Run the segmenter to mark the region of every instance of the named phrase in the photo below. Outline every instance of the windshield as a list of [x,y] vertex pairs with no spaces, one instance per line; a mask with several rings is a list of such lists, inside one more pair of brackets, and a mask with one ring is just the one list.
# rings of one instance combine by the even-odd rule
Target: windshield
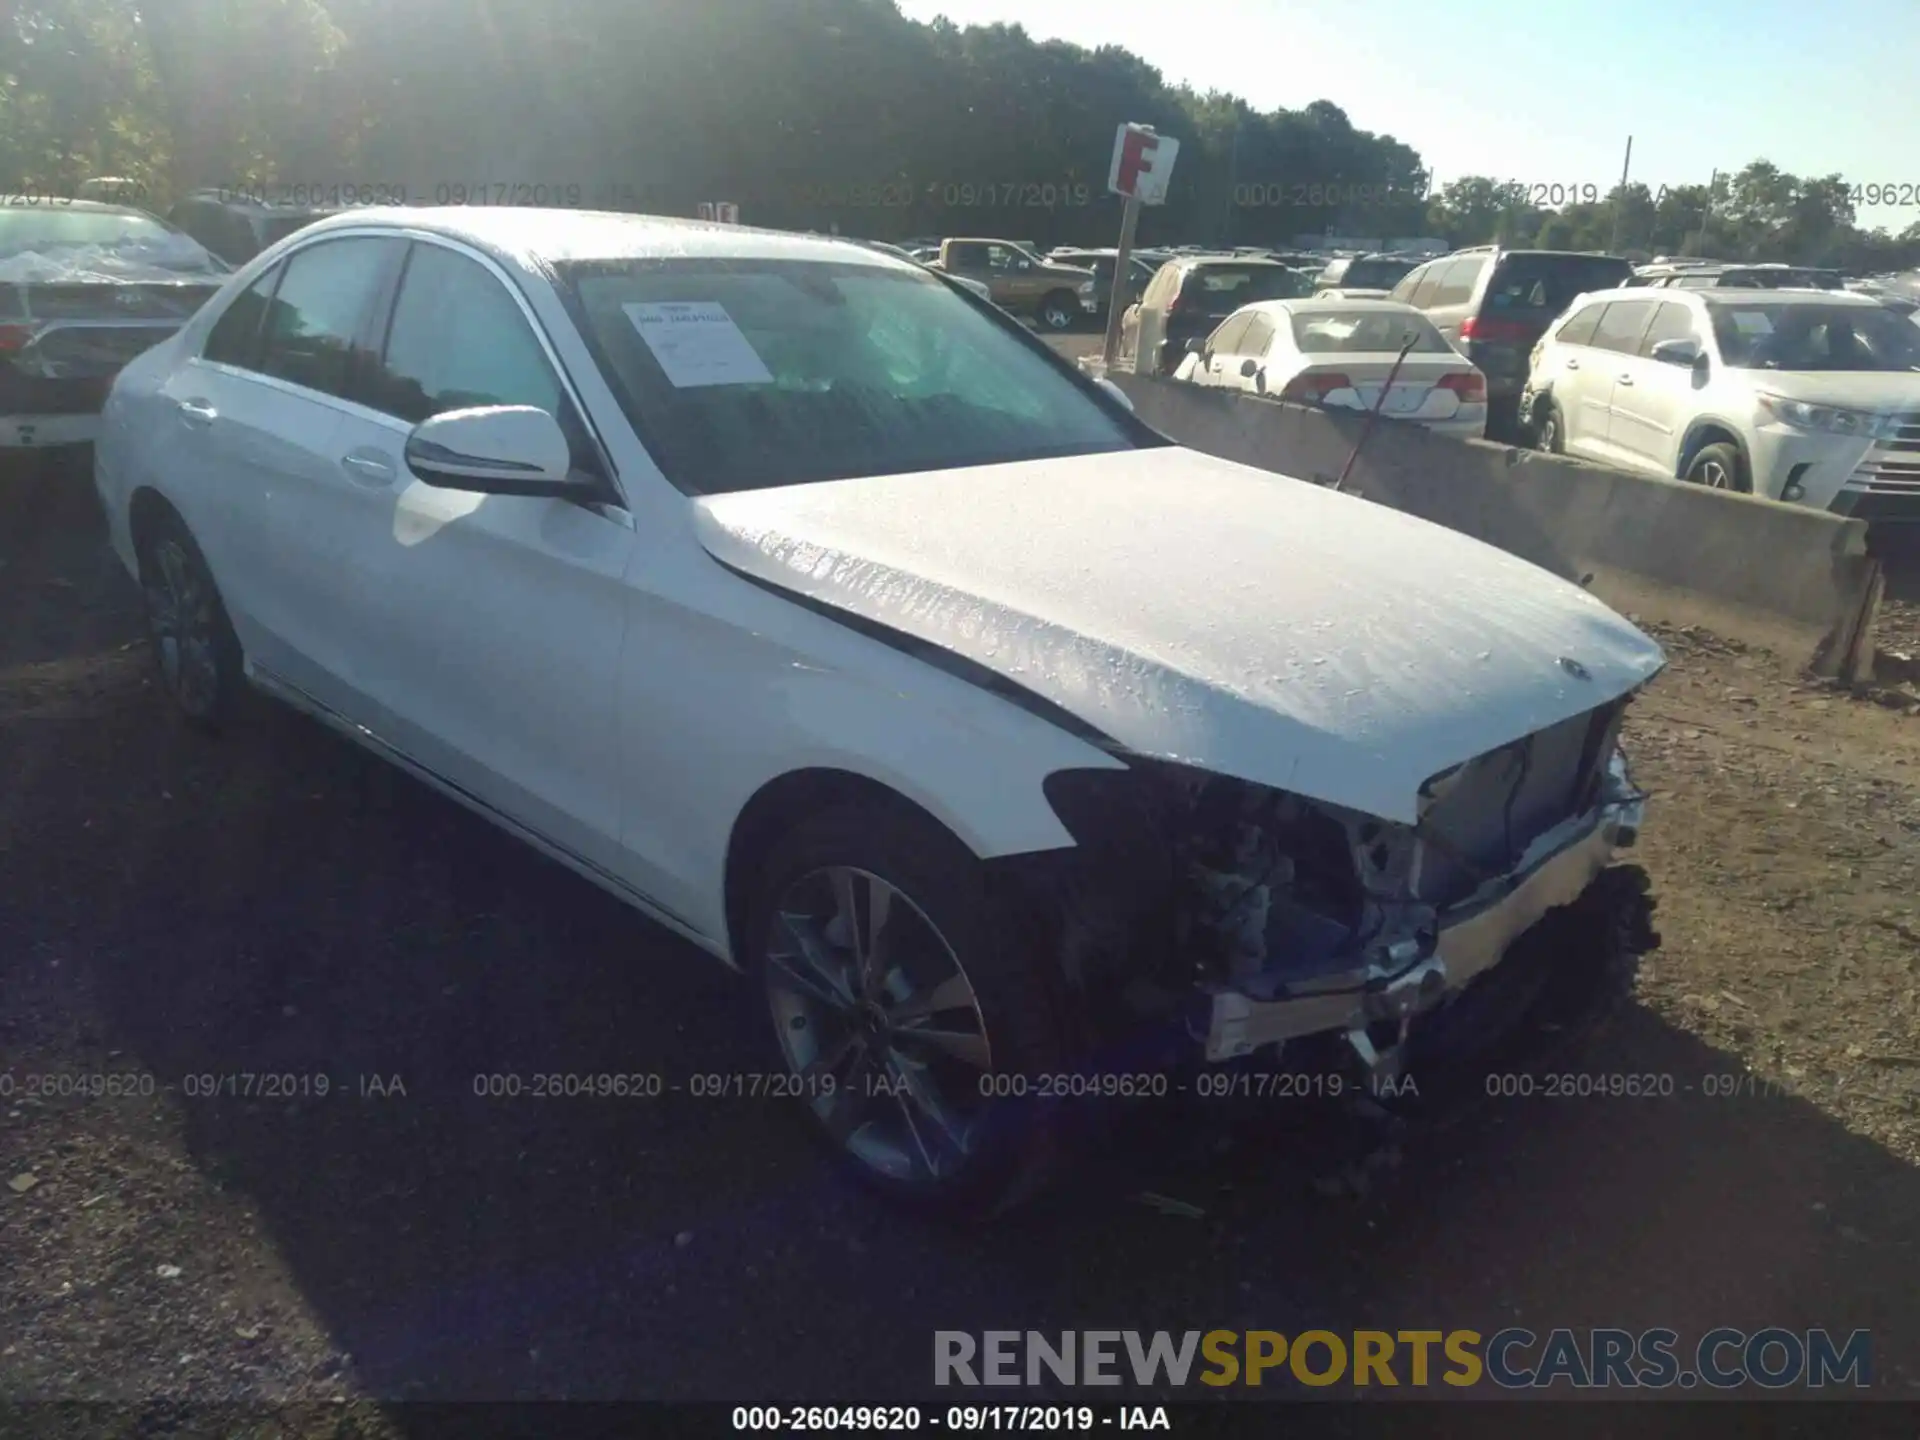
[[1920,330],[1883,307],[1753,302],[1725,303],[1710,303],[1716,342],[1726,364],[1739,368],[1797,371],[1902,372],[1920,369]]
[[1296,347],[1305,354],[1338,353],[1397,353],[1411,333],[1415,340],[1410,354],[1446,353],[1451,348],[1430,322],[1416,313],[1340,311],[1294,312],[1291,324]]
[[935,277],[850,263],[808,261],[671,259],[579,263],[561,267],[563,285],[609,383],[670,480],[689,494],[716,493],[880,474],[896,474],[1125,450],[1136,445],[1130,429],[1053,360]]
[[1487,291],[1485,305],[1493,311],[1542,312],[1547,316],[1558,315],[1580,294],[1623,286],[1631,276],[1631,266],[1624,259],[1602,256],[1516,253],[1504,256]]
[[1291,269],[1277,265],[1252,266],[1202,266],[1191,271],[1182,285],[1181,302],[1197,304],[1206,314],[1224,316],[1250,303],[1267,300],[1297,298],[1303,294],[1307,283]]
[[195,241],[158,220],[137,212],[56,207],[0,207],[0,258],[74,250],[113,252],[124,258],[184,271],[215,269],[218,265]]

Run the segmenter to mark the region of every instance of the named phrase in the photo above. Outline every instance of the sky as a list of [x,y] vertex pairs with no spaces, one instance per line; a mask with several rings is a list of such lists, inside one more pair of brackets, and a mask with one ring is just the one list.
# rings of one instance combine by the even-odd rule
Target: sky
[[[1391,135],[1419,151],[1438,185],[1466,173],[1525,183],[1615,186],[1632,135],[1631,178],[1650,186],[1698,183],[1762,157],[1796,175],[1840,174],[1852,182],[1920,190],[1920,0],[1610,0],[1603,5],[1574,0],[1367,0],[1351,6],[1316,0],[1205,0],[1187,4],[1134,0],[896,0],[902,12],[919,21],[944,15],[958,24],[1018,23],[1037,39],[1063,39],[1088,47],[1117,43],[1155,65],[1169,82],[1236,93],[1261,110],[1302,108],[1318,98],[1333,101],[1362,129]],[[1858,223],[1900,230],[1920,219],[1920,206],[1862,206]]]

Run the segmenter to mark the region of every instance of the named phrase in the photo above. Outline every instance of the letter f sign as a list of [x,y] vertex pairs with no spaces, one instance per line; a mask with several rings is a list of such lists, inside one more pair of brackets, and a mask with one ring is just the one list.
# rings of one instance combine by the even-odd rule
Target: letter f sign
[[1158,204],[1164,200],[1178,142],[1130,124],[1122,124],[1117,131],[1109,179],[1109,191],[1125,196],[1136,196],[1144,204]]

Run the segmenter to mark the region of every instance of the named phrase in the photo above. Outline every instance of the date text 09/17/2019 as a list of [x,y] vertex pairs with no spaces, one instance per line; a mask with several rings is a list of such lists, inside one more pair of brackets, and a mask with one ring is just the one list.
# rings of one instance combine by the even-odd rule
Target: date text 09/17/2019
[[1165,1406],[1149,1405],[1090,1406],[978,1404],[929,1409],[916,1405],[852,1405],[736,1406],[731,1413],[731,1427],[737,1432],[822,1433],[890,1433],[928,1431],[962,1434],[1009,1432],[1082,1432],[1106,1429],[1170,1431],[1174,1428]]

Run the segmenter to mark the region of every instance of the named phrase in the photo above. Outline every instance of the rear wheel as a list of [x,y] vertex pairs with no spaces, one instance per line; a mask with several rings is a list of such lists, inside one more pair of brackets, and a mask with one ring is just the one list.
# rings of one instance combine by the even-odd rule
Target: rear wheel
[[1536,404],[1534,416],[1534,449],[1545,453],[1563,454],[1565,446],[1564,419],[1556,403],[1549,398]]
[[160,682],[169,699],[190,723],[214,730],[230,718],[244,688],[242,652],[215,583],[197,544],[178,517],[168,510],[143,529],[136,551],[149,634]]
[[1738,447],[1726,442],[1717,442],[1705,446],[1695,454],[1688,466],[1685,478],[1690,482],[1710,488],[1742,493],[1750,492],[1750,485]]
[[1043,298],[1038,313],[1039,322],[1048,330],[1059,332],[1070,329],[1079,316],[1080,308],[1075,297],[1067,291],[1054,291]]
[[861,802],[826,811],[800,823],[770,854],[747,926],[748,962],[758,970],[783,1063],[813,1128],[859,1181],[911,1206],[978,1216],[998,1213],[1038,1187],[1058,1149],[1048,1108],[1022,1095],[1027,1077],[1054,1071],[1065,1053],[1053,996],[1043,982],[1033,939],[995,903],[979,860],[933,822],[896,806]]

